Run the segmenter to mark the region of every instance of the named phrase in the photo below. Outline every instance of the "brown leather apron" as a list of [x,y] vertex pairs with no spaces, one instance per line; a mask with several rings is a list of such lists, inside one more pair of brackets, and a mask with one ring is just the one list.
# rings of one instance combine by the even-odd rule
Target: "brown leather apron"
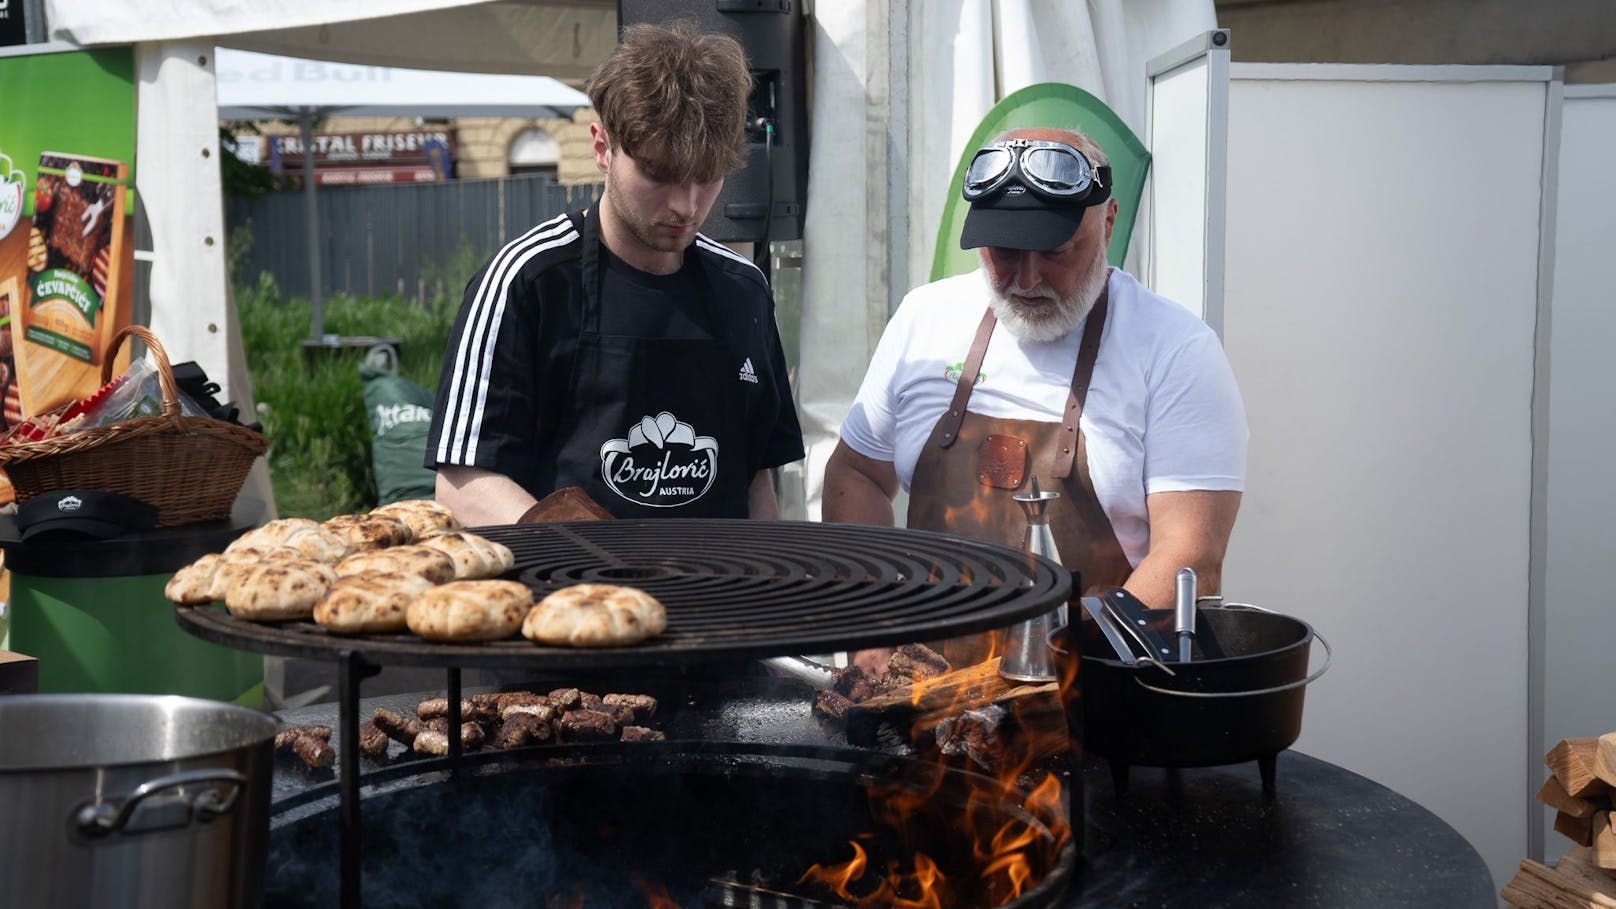
[[[1103,292],[1085,321],[1063,421],[1051,422],[990,417],[968,411],[969,399],[997,320],[991,308],[985,313],[963,367],[951,405],[936,424],[915,465],[911,483],[907,523],[911,528],[949,532],[1021,548],[1027,520],[1013,496],[1030,488],[1032,476],[1038,476],[1041,487],[1062,494],[1047,507],[1047,519],[1064,566],[1077,574],[1081,589],[1122,584],[1133,570],[1097,497],[1088,467],[1086,443],[1079,420],[1097,357],[1108,306],[1108,294]],[[997,632],[943,641],[939,648],[956,668],[980,661],[999,650]]]

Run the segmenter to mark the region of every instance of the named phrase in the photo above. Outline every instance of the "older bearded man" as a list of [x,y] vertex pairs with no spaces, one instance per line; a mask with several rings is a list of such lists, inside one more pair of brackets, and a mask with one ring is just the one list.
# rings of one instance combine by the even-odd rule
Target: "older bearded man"
[[[889,525],[899,485],[909,492],[908,527],[948,531],[1019,546],[1026,522],[1013,498],[1038,477],[1043,488],[1062,493],[1047,511],[1058,549],[1085,589],[1122,585],[1153,607],[1172,605],[1176,570],[1193,566],[1205,594],[1219,590],[1222,562],[1243,489],[1247,431],[1242,401],[1216,334],[1183,307],[1149,292],[1130,275],[1105,263],[1117,208],[1105,157],[1088,135],[1063,130],[1026,129],[1009,132],[977,152],[962,188],[971,205],[962,234],[962,248],[981,248],[982,270],[919,287],[906,297],[883,335],[825,472],[824,520]],[[978,639],[947,647],[954,661],[980,658],[990,642]],[[857,657],[864,668],[879,672],[885,655],[871,652]]]

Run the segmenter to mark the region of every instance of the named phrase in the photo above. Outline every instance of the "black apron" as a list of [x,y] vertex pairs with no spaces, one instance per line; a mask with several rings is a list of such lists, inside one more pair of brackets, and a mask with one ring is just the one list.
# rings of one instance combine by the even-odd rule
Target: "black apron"
[[700,339],[653,339],[606,336],[599,333],[603,279],[599,219],[587,212],[581,226],[583,295],[576,352],[562,417],[551,444],[557,469],[555,488],[577,485],[618,518],[704,517],[747,518],[751,474],[747,449],[745,384],[739,373],[744,339],[725,337],[710,278],[701,270],[708,336]]

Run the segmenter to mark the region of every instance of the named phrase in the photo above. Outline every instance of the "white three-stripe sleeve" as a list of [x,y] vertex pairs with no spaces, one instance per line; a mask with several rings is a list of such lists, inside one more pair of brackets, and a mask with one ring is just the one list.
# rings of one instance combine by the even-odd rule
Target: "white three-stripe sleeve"
[[467,308],[456,347],[450,387],[444,403],[444,413],[439,416],[440,433],[436,454],[438,463],[474,464],[479,427],[478,422],[489,390],[487,384],[508,292],[523,264],[541,249],[569,241],[577,236],[566,216],[562,215],[537,227],[507,245],[492,259],[475,291],[464,304]]

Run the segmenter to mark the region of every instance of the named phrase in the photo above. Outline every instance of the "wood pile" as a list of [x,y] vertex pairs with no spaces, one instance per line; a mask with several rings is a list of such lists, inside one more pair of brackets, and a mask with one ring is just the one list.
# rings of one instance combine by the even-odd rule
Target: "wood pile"
[[1536,795],[1538,801],[1556,810],[1554,829],[1572,841],[1571,849],[1552,867],[1528,860],[1522,862],[1518,873],[1501,891],[1509,906],[1521,909],[1580,909],[1584,907],[1616,909],[1616,831],[1612,827],[1613,799],[1616,795],[1616,731],[1603,736],[1562,740],[1544,756],[1551,774]]

